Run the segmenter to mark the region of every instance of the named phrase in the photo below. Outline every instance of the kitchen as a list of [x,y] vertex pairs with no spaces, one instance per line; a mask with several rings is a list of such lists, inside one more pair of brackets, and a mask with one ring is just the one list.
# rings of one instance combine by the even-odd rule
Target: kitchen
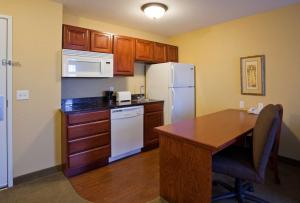
[[[266,104],[282,104],[284,108],[280,147],[277,140],[276,147],[278,154],[280,184],[274,182],[274,176],[267,177],[266,184],[255,187],[254,193],[271,202],[298,202],[299,167],[291,165],[299,160],[299,94],[295,89],[299,84],[299,43],[299,20],[300,9],[299,0],[236,1],[232,0],[219,2],[206,0],[177,1],[161,0],[158,8],[166,13],[159,19],[150,19],[144,5],[151,2],[144,0],[123,1],[99,0],[5,0],[0,2],[0,117],[0,202],[48,202],[126,202],[162,202],[160,188],[169,188],[161,186],[161,174],[171,182],[175,176],[189,182],[178,193],[187,197],[203,198],[202,193],[188,189],[201,184],[207,192],[205,197],[210,199],[212,170],[209,170],[211,156],[205,156],[208,160],[184,164],[191,150],[184,153],[180,150],[173,150],[183,160],[168,162],[172,154],[166,152],[166,140],[158,142],[158,137],[166,137],[166,131],[175,134],[182,129],[181,134],[192,134],[189,128],[193,126],[193,117],[201,117],[228,109],[257,113]],[[248,95],[243,93],[243,64],[249,62],[245,58],[260,55],[259,80],[255,81],[255,69],[251,68],[250,92],[254,92],[255,83],[261,82],[260,88],[265,94]],[[187,122],[181,127],[156,128],[172,122],[176,124],[181,118]],[[182,173],[185,167],[197,166],[192,177]],[[225,128],[218,128],[213,124],[207,131],[226,132]],[[224,116],[219,125],[237,122]],[[252,128],[254,123],[250,122],[242,128],[238,128],[238,132]],[[217,138],[209,133],[202,138]],[[163,130],[162,136],[152,130]],[[248,119],[254,115],[244,114]],[[191,142],[186,138],[182,144]],[[165,161],[159,162],[162,155]],[[180,166],[183,170],[174,171]],[[217,184],[217,191],[222,188]]]
[[[178,48],[174,46],[125,36],[121,36],[69,25],[63,25],[62,76],[62,110],[63,114],[62,125],[62,157],[65,176],[72,176],[126,157],[147,150],[158,147],[158,135],[153,131],[154,127],[194,117],[195,113],[194,65],[178,64]],[[140,84],[135,83],[132,96],[130,91],[124,91],[126,87],[121,85],[119,81],[126,77],[133,77],[127,79],[138,81],[134,77],[141,77]],[[92,93],[91,88],[97,91]],[[83,94],[83,98],[77,97]],[[160,80],[155,79],[160,76]]]

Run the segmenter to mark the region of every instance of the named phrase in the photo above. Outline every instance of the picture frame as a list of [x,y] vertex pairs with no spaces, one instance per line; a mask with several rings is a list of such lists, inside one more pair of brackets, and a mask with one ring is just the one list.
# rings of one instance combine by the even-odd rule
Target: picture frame
[[248,95],[265,96],[265,55],[254,55],[256,56],[252,56],[242,57],[240,59],[240,65],[241,85],[241,94],[244,95]]

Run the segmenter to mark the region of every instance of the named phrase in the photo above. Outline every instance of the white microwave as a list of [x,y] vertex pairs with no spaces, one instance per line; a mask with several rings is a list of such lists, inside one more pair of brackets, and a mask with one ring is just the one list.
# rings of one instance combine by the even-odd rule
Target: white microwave
[[113,54],[101,53],[85,51],[72,50],[66,49],[62,49],[62,77],[113,77]]

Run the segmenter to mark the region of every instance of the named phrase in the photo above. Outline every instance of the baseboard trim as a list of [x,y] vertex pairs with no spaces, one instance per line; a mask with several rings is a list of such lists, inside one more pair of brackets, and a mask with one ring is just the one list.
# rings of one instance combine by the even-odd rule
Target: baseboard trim
[[14,185],[18,185],[18,184],[34,180],[38,178],[39,178],[56,173],[59,171],[61,171],[62,166],[60,165],[59,165],[52,167],[48,168],[38,171],[33,172],[28,174],[22,175],[14,178],[13,181]]
[[287,157],[281,156],[277,157],[280,159],[278,160],[284,163],[290,164],[291,165],[300,167],[300,161],[298,160],[292,159]]

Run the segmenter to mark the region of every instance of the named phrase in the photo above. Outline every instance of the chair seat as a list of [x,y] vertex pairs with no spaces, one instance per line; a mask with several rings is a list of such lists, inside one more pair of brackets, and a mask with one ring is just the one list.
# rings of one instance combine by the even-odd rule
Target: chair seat
[[226,149],[219,152],[213,156],[213,172],[224,174],[232,177],[237,178],[249,180],[255,182],[259,182],[259,183],[263,181],[257,174],[252,161],[253,159],[251,150],[241,147],[232,146],[227,148]]

